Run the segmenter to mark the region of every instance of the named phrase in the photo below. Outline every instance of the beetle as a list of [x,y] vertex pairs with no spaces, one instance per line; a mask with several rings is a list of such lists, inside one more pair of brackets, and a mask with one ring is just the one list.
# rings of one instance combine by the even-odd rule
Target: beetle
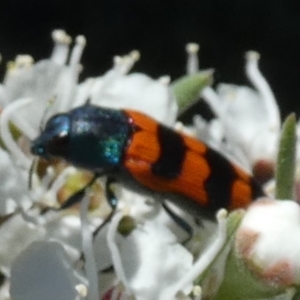
[[[95,177],[105,175],[133,190],[146,194],[157,196],[157,199],[168,199],[178,205],[183,209],[197,216],[202,215],[213,216],[218,209],[223,208],[230,210],[246,207],[253,200],[264,195],[262,189],[250,174],[201,141],[172,129],[159,123],[144,113],[127,109],[117,109],[105,108],[88,103],[64,113],[60,113],[53,116],[47,121],[45,127],[37,138],[32,141],[31,149],[32,153],[45,159],[56,157],[62,158],[77,167],[89,170],[95,173]],[[115,199],[109,189],[109,185],[112,180],[108,180],[107,193],[111,206],[115,207]],[[64,207],[70,206],[74,200],[67,202]]]

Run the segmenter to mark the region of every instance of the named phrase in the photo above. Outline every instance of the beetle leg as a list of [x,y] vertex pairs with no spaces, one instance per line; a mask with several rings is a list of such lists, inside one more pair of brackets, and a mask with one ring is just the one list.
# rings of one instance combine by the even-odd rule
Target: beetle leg
[[75,193],[64,202],[59,209],[59,210],[63,210],[69,208],[74,205],[80,202],[83,198],[85,194],[87,189],[93,185],[98,178],[99,176],[99,174],[95,173],[94,176],[90,182],[85,186],[81,189]]
[[116,182],[114,178],[108,176],[106,181],[105,188],[105,192],[108,203],[110,206],[112,210],[108,216],[104,221],[93,233],[93,237],[95,238],[95,237],[104,226],[108,223],[109,223],[115,213],[118,201],[118,200],[114,192],[112,185]]
[[[115,183],[115,179],[109,176],[107,176],[105,187],[105,192],[107,200],[112,210],[108,216],[96,229],[93,233],[93,240],[94,240],[96,236],[106,224],[108,224],[112,218],[116,210],[117,202],[118,202],[117,198],[114,193],[112,186],[113,183]],[[80,257],[76,264],[76,266],[80,264],[84,263],[85,259],[83,252],[82,252]],[[93,184],[93,180],[94,181],[99,177],[99,173],[97,177],[96,174],[93,179],[84,189]],[[109,272],[114,268],[111,266],[104,270],[100,270],[99,272]],[[83,198],[84,194],[82,194]]]
[[43,208],[41,211],[41,216],[49,211],[60,211],[66,209],[67,209],[80,202],[83,198],[87,189],[94,184],[97,179],[100,175],[96,173],[95,172],[94,176],[90,182],[67,199],[59,208],[47,207]]
[[183,244],[185,244],[189,242],[193,236],[193,229],[191,225],[178,215],[169,207],[165,201],[161,203],[163,207],[166,212],[171,218],[182,230],[186,232],[188,236],[187,237],[182,243]]

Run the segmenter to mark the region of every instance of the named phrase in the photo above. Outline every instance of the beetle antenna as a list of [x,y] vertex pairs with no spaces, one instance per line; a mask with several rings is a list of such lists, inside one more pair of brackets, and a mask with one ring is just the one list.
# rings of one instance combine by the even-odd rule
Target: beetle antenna
[[[48,100],[39,125],[39,131],[42,132],[44,126],[45,120],[47,116],[49,111],[52,107],[57,98],[55,95],[54,97]],[[29,190],[33,189],[32,188],[33,174],[36,168],[38,160],[38,158],[34,158],[30,166],[29,172],[28,185]]]
[[49,99],[47,102],[46,107],[43,113],[39,127],[39,131],[42,132],[42,130],[43,130],[46,118],[50,110],[53,106],[53,105],[55,102],[57,98],[55,95],[54,97]]

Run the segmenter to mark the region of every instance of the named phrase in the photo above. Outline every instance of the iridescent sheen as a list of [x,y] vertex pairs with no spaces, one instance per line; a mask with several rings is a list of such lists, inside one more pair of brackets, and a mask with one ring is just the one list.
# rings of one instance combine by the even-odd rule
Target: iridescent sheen
[[65,114],[59,114],[51,118],[47,123],[44,130],[37,139],[32,142],[32,153],[46,158],[57,156],[65,159],[76,166],[88,169],[96,172],[107,171],[116,167],[121,163],[124,148],[128,141],[132,130],[127,118],[121,110],[114,110],[88,104],[74,109]]

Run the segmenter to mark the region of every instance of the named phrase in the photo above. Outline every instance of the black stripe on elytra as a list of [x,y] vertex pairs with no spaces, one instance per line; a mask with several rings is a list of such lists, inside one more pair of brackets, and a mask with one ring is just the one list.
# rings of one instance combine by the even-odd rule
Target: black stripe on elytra
[[185,158],[186,149],[183,138],[179,134],[172,130],[164,126],[160,125],[159,124],[157,132],[158,137],[158,141],[160,148],[160,155],[157,161],[153,163],[151,169],[153,174],[169,179],[175,179],[180,174],[182,167],[183,162]]
[[251,178],[250,184],[251,184],[252,191],[252,195],[251,196],[253,200],[257,199],[257,198],[265,196],[265,194],[262,189],[262,188],[254,178]]
[[204,185],[207,192],[210,203],[210,209],[216,210],[220,208],[224,208],[229,207],[232,187],[232,182],[237,178],[237,174],[228,160],[217,152],[212,149],[208,148],[205,154],[205,158],[206,158],[210,167],[211,172]]

